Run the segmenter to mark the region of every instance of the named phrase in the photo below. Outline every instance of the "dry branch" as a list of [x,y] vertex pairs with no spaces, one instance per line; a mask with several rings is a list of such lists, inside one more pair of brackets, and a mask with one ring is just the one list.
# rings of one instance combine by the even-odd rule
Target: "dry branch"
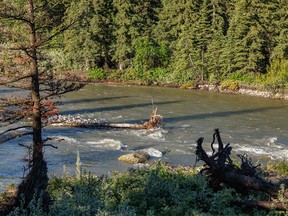
[[5,134],[6,135],[1,135],[0,138],[0,144],[2,144],[10,140],[24,136],[33,134],[33,132],[29,131],[30,132],[24,131],[26,132],[22,131],[14,131],[10,132]]

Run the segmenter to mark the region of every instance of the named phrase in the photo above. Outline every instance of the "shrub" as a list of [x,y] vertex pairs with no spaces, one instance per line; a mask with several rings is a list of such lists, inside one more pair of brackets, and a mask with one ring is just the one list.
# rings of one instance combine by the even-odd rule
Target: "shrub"
[[105,73],[103,68],[101,68],[97,67],[97,68],[90,69],[88,72],[88,78],[91,79],[105,79],[107,76],[107,74]]
[[240,87],[240,82],[235,80],[228,80],[221,82],[220,87],[221,90],[227,90],[234,91],[238,91]]
[[128,216],[145,215],[149,216],[164,215],[277,215],[276,210],[269,211],[256,209],[252,211],[245,209],[242,205],[234,204],[249,199],[256,200],[263,199],[263,194],[258,192],[249,192],[245,195],[240,195],[233,189],[225,187],[216,191],[211,188],[204,175],[198,174],[192,167],[179,167],[173,168],[162,163],[158,163],[147,168],[137,169],[132,169],[126,172],[120,173],[115,172],[110,176],[97,177],[85,172],[81,174],[80,178],[65,175],[62,177],[52,177],[49,182],[48,192],[50,193],[53,201],[48,214],[42,211],[40,206],[41,200],[35,199],[29,205],[28,209],[18,208],[10,215],[22,215],[64,216],[68,215],[81,216],[89,215],[104,216],[122,215]]
[[268,90],[276,92],[283,92],[288,91],[288,63],[286,59],[282,58],[281,59],[277,59],[271,62],[270,65],[267,70],[267,74],[263,75],[261,81],[261,82]]
[[285,175],[288,175],[288,162],[284,160],[280,160],[282,161],[272,162],[270,161],[267,165],[267,169],[274,172]]

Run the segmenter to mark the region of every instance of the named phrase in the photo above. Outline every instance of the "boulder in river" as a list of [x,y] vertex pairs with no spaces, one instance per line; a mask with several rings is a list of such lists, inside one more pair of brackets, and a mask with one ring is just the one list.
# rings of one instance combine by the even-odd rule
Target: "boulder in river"
[[145,152],[139,151],[140,152],[136,152],[123,155],[118,158],[118,160],[124,162],[132,164],[143,163],[147,163],[150,157],[150,155],[149,154]]

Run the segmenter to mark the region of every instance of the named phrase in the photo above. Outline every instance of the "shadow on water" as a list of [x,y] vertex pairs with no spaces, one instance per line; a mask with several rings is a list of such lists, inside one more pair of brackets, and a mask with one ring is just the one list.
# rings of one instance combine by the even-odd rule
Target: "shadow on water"
[[120,96],[116,97],[110,97],[100,98],[86,99],[70,100],[68,100],[64,102],[62,102],[64,105],[69,104],[84,103],[88,103],[100,101],[110,100],[121,99],[125,98],[129,98],[131,96]]
[[20,92],[22,91],[18,89],[14,89],[11,88],[7,89],[0,89],[0,94],[7,94]]
[[[72,115],[77,114],[81,114],[97,112],[117,111],[118,110],[128,109],[147,106],[152,106],[152,104],[150,103],[137,103],[139,104],[135,104],[123,105],[115,106],[96,108],[83,109],[73,110],[61,111],[60,113],[63,115],[68,115],[68,114]],[[181,102],[180,100],[178,101],[172,101],[158,102],[157,105],[170,104],[174,103],[178,103]]]
[[284,107],[264,107],[262,108],[246,109],[234,111],[217,112],[213,113],[207,113],[192,115],[181,116],[164,118],[165,122],[174,122],[191,120],[202,119],[211,118],[224,117],[228,117],[234,115],[241,115],[251,113],[269,111],[267,110],[280,109]]
[[[239,115],[251,113],[269,111],[267,110],[280,109],[284,107],[266,107],[264,108],[246,109],[235,111],[216,112],[212,113],[207,113],[192,115],[179,116],[171,117],[167,117],[163,116],[164,124],[168,123],[172,123],[186,121],[204,119],[210,119],[220,117],[227,117],[235,115]],[[147,121],[147,119],[142,119],[138,120],[130,120],[124,122],[129,123],[143,122]]]

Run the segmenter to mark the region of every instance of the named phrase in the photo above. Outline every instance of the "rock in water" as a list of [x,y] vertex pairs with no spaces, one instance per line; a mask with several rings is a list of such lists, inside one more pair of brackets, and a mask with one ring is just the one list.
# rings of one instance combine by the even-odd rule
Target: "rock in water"
[[142,151],[139,152],[131,153],[124,155],[121,156],[117,159],[120,161],[132,164],[143,163],[147,163],[148,159],[149,161],[150,155],[148,153],[144,152],[140,152]]

